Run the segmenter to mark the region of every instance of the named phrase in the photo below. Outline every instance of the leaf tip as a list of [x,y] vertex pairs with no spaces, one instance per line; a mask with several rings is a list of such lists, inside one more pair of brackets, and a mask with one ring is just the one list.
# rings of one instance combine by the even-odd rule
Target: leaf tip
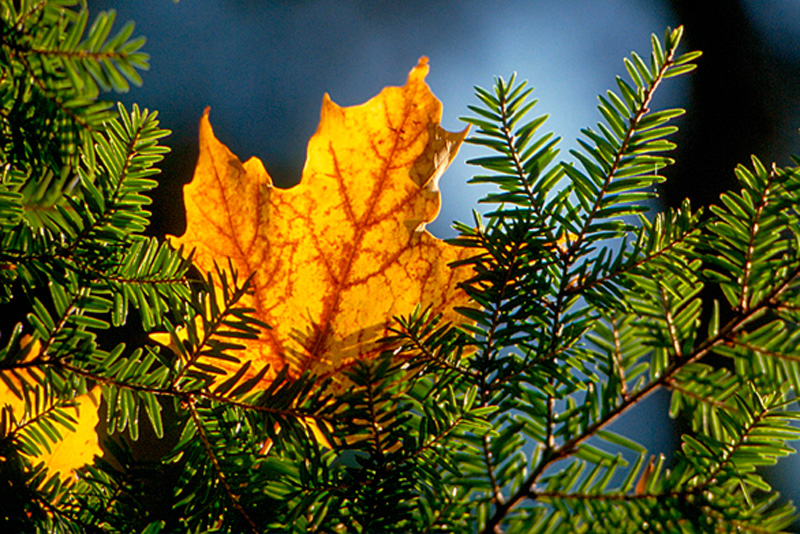
[[210,121],[209,117],[210,113],[210,106],[206,106],[203,111],[200,121],[200,133],[201,139],[205,133],[211,133],[213,136],[213,132],[211,129]]
[[418,61],[417,65],[413,68],[409,74],[409,82],[413,79],[417,79],[422,80],[426,77],[429,71],[429,60],[427,56],[421,56]]

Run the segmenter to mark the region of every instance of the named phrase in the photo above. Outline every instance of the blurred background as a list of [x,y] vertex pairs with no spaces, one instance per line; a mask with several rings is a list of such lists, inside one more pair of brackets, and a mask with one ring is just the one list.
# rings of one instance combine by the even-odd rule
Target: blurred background
[[[790,164],[789,154],[800,152],[800,1],[791,0],[542,0],[488,2],[481,0],[405,0],[401,1],[315,0],[275,1],[237,0],[185,0],[175,3],[164,0],[88,0],[91,12],[115,8],[119,22],[136,21],[135,35],[145,35],[152,68],[143,76],[145,84],[119,99],[159,111],[163,127],[174,132],[165,142],[173,149],[162,165],[161,185],[154,195],[152,234],[183,233],[182,185],[190,181],[197,156],[197,125],[204,108],[209,105],[215,133],[243,161],[253,155],[261,159],[278,187],[290,187],[300,180],[307,142],[317,127],[322,96],[326,91],[339,106],[361,104],[388,85],[402,85],[420,56],[429,56],[431,69],[427,81],[444,106],[443,127],[459,131],[468,105],[476,103],[472,86],[491,87],[495,76],[509,77],[513,72],[530,83],[539,102],[531,114],[552,116],[544,127],[562,138],[562,155],[566,158],[581,130],[599,121],[595,96],[615,87],[614,76],[626,73],[621,60],[633,50],[647,57],[651,32],[663,39],[665,28],[685,25],[684,51],[699,49],[705,52],[695,73],[663,85],[652,108],[683,107],[689,112],[679,123],[677,164],[665,172],[669,180],[662,190],[665,205],[677,205],[688,195],[694,206],[709,205],[734,184],[733,167],[747,162],[753,153],[766,162]],[[441,181],[442,209],[438,219],[427,228],[439,237],[451,237],[453,220],[468,221],[485,189],[465,184],[475,171],[464,162],[482,152],[466,145]],[[612,428],[636,439],[653,452],[668,452],[677,445],[680,426],[667,418],[668,393],[654,395]],[[800,457],[792,456],[767,474],[786,496],[800,503]]]

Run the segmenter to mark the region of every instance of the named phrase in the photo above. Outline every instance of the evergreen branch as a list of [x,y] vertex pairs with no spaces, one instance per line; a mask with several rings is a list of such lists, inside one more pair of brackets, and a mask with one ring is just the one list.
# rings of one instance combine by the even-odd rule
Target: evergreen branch
[[[496,183],[504,193],[489,193],[482,202],[501,203],[500,210],[492,215],[521,215],[530,222],[531,209],[540,216],[537,224],[545,221],[545,212],[541,209],[547,195],[561,176],[561,171],[557,166],[544,173],[558,152],[555,147],[560,139],[549,140],[553,134],[548,134],[531,143],[538,129],[547,120],[546,116],[539,117],[521,126],[516,126],[534,106],[537,101],[525,102],[532,89],[524,90],[526,81],[514,86],[516,75],[507,82],[501,78],[496,79],[494,95],[476,86],[476,94],[487,108],[468,107],[480,117],[466,117],[461,119],[478,127],[478,136],[470,137],[466,142],[486,146],[497,152],[500,156],[473,159],[467,163],[480,166],[495,173],[488,176],[478,176],[471,179],[470,183]],[[508,211],[505,204],[526,206],[522,212]],[[549,241],[555,243],[555,236],[548,234]]]
[[31,20],[37,16],[41,16],[47,9],[52,7],[47,0],[38,0],[38,2],[23,2],[20,9],[25,7],[29,8],[27,11],[19,13],[17,18],[14,23],[14,26],[21,27],[27,27],[30,20],[31,25],[35,24],[36,20]]
[[614,342],[611,360],[613,363],[613,367],[612,371],[616,371],[620,386],[620,394],[623,401],[627,400],[629,394],[625,372],[622,361],[622,351],[618,328],[617,327],[616,321],[613,317],[611,320],[611,328]]
[[456,418],[451,421],[442,429],[430,439],[426,441],[419,447],[412,451],[408,458],[411,459],[422,457],[427,451],[433,451],[438,446],[446,443],[446,438],[453,434],[467,419],[465,415],[461,414]]
[[[88,288],[78,288],[74,292],[75,284],[67,295],[69,299],[62,306],[62,311],[58,312],[58,316],[51,329],[48,329],[43,323],[40,332],[42,342],[39,354],[33,360],[46,363],[56,362],[60,365],[62,360],[68,356],[68,354],[60,355],[56,354],[53,359],[48,358],[50,350],[55,343],[59,335],[66,333],[68,323],[71,317],[83,311],[79,305],[81,297],[88,296],[89,292]],[[73,328],[72,332],[74,335],[75,331]],[[71,280],[74,285],[75,280]],[[56,286],[52,286],[54,291]]]
[[[107,530],[156,534],[161,528],[199,530],[257,529],[399,531],[500,532],[501,527],[534,534],[572,531],[635,532],[639,529],[776,531],[790,523],[793,506],[776,506],[778,496],[755,469],[788,454],[800,415],[786,408],[800,386],[800,311],[799,171],[760,164],[735,169],[742,191],[723,195],[707,224],[687,204],[650,222],[644,215],[674,145],[666,139],[677,129],[667,123],[683,110],[650,111],[653,95],[666,78],[690,71],[699,52],[676,56],[682,29],[668,30],[665,48],[654,35],[649,65],[635,53],[625,62],[632,84],[617,78],[618,89],[600,97],[601,123],[583,131],[572,164],[556,161],[558,139],[537,133],[548,117],[525,118],[535,104],[525,83],[496,79],[493,92],[475,88],[480,104],[466,120],[479,130],[468,141],[492,152],[469,162],[488,172],[469,181],[497,186],[480,201],[494,206],[472,226],[458,222],[459,237],[450,241],[475,253],[453,264],[475,272],[462,287],[473,302],[462,311],[466,323],[454,327],[419,309],[392,328],[382,357],[348,367],[348,389],[330,398],[318,378],[239,363],[240,340],[257,338],[265,325],[240,305],[249,287],[218,269],[195,284],[188,276],[191,259],[157,239],[143,237],[151,215],[145,208],[164,149],[154,113],[120,110],[114,121],[106,104],[96,100],[100,90],[125,91],[148,62],[129,24],[111,38],[114,12],[101,14],[89,29],[87,7],[72,0],[20,0],[0,7],[0,200],[0,297],[4,304],[27,297],[32,311],[25,309],[0,353],[0,384],[25,402],[23,421],[6,405],[0,412],[0,453],[13,484],[0,484],[0,498],[28,531]],[[178,474],[163,505],[175,525],[150,513],[139,459],[113,439],[106,442],[118,465],[99,460],[75,483],[62,483],[19,455],[37,454],[71,425],[70,402],[90,384],[102,385],[109,436],[122,431],[136,441],[143,407],[159,439],[171,423],[182,433],[156,466]],[[647,449],[608,427],[660,387],[672,393],[671,414],[686,414],[693,427],[668,471],[663,456],[647,465]],[[165,328],[176,356],[148,346],[101,348],[119,332],[100,337],[99,330],[125,325],[132,301],[145,333]],[[701,288],[713,284],[721,287],[733,318],[722,321],[716,300],[706,332],[701,332]],[[734,370],[714,369],[699,361],[711,353],[733,359]],[[21,338],[32,328],[36,353]],[[325,448],[312,424],[335,446]],[[611,454],[594,440],[626,453]],[[161,422],[162,408],[176,419]]]
[[249,526],[254,534],[259,534],[261,531],[242,506],[239,501],[239,496],[235,493],[231,487],[207,436],[201,420],[193,402],[188,402],[187,406],[192,420],[200,438],[202,444],[210,461],[219,481],[220,481],[229,500],[234,508],[243,518]]
[[[641,255],[631,254],[629,262],[620,262],[618,267],[606,270],[598,277],[583,277],[567,288],[568,294],[585,294],[593,289],[604,285],[623,282],[627,276],[637,274],[643,268],[649,265],[657,263],[659,260],[674,261],[687,253],[697,241],[699,234],[699,227],[695,225],[689,225],[674,236],[670,237],[669,241],[662,247],[655,247]],[[654,241],[659,237],[655,233],[650,239]],[[688,212],[688,206],[683,210]],[[637,248],[643,245],[637,244]],[[647,219],[642,219],[644,223]]]
[[[556,446],[555,435],[555,397],[547,393],[546,398],[545,432],[545,439],[544,443],[545,449],[543,456],[547,456],[552,453]],[[551,379],[548,384],[553,386],[553,380]]]
[[596,194],[596,199],[582,222],[581,227],[568,246],[567,256],[574,257],[580,249],[592,223],[600,212],[604,198],[608,193],[615,175],[619,172],[637,129],[643,119],[650,112],[649,105],[656,90],[665,78],[675,56],[675,49],[671,48],[658,71],[645,89],[642,99],[629,122],[619,146],[615,152],[613,160],[604,174],[605,178],[600,190]]
[[371,455],[377,455],[380,469],[386,469],[386,452],[393,444],[383,442],[384,436],[384,430],[379,423],[385,411],[385,404],[387,400],[382,394],[382,390],[376,390],[376,384],[373,378],[371,369],[368,369],[365,378],[369,379],[360,381],[363,393],[362,401],[365,405],[367,418],[366,419],[368,431],[368,441],[372,442]]
[[776,282],[775,277],[794,271],[798,264],[794,243],[785,236],[794,235],[795,217],[787,207],[786,193],[794,188],[791,182],[794,178],[793,172],[780,172],[774,167],[769,171],[753,156],[754,174],[740,165],[735,171],[742,188],[739,194],[731,192],[721,195],[722,205],[711,207],[716,219],[708,226],[711,231],[707,245],[709,252],[704,259],[714,269],[708,269],[707,274],[714,280],[719,282],[731,306],[735,308],[751,306],[765,289]]
[[779,360],[783,360],[796,363],[800,363],[800,355],[795,355],[782,352],[769,350],[751,343],[744,342],[736,338],[728,340],[728,343],[751,352]]
[[[683,367],[698,360],[729,340],[743,327],[769,307],[768,301],[775,299],[786,289],[789,283],[785,283],[780,287],[775,289],[771,298],[748,310],[739,316],[734,318],[721,328],[716,335],[705,340],[691,351],[680,358],[670,358],[672,362],[664,370],[661,375],[634,392],[598,420],[586,426],[581,434],[568,439],[543,455],[539,463],[525,479],[518,490],[508,498],[504,504],[496,504],[494,512],[488,520],[483,530],[485,534],[499,533],[499,525],[509,511],[520,503],[533,488],[539,478],[547,468],[557,461],[567,457],[582,443],[596,434],[600,430],[616,420],[630,408],[643,400],[660,387],[667,385]],[[795,275],[800,275],[800,269]]]
[[407,355],[415,361],[432,363],[466,378],[476,379],[478,375],[477,371],[468,367],[449,361],[446,349],[450,347],[445,344],[445,338],[452,332],[449,328],[433,331],[439,321],[439,317],[430,318],[428,311],[415,310],[410,318],[395,317],[398,327],[390,327],[390,331],[397,335],[385,338],[386,345],[391,346],[403,340],[409,340],[411,345],[403,344],[398,348],[398,352]]
[[[545,215],[541,208],[533,186],[529,179],[528,174],[523,163],[523,157],[518,147],[518,140],[514,132],[514,126],[512,122],[516,123],[522,115],[536,103],[535,100],[527,106],[522,107],[522,113],[517,110],[531,90],[526,91],[517,96],[518,92],[525,86],[524,82],[509,94],[509,90],[514,86],[514,75],[506,85],[502,81],[498,79],[498,96],[497,100],[501,122],[499,130],[505,144],[505,155],[512,163],[514,172],[523,188],[524,195],[527,199],[527,204],[536,215],[539,220],[545,220]],[[525,125],[520,133],[524,138],[532,134],[544,118]],[[549,242],[556,243],[557,239],[549,227],[544,227],[544,231]]]
[[535,500],[549,499],[591,501],[612,502],[648,501],[651,500],[662,502],[666,499],[673,499],[681,498],[698,493],[699,488],[693,488],[683,491],[670,491],[654,493],[595,493],[562,491],[542,490],[531,489],[525,497]]
[[[709,470],[702,473],[698,473],[697,478],[690,480],[690,487],[704,489],[722,473],[726,466],[747,440],[749,435],[756,429],[764,417],[770,410],[765,406],[762,412],[758,413],[746,412],[748,420],[742,430],[741,435],[735,437],[735,443],[721,443],[722,447],[722,458],[716,459],[717,465]],[[740,409],[739,414],[743,413]]]
[[[58,367],[87,379],[104,385],[139,393],[150,394],[161,397],[178,399],[184,403],[196,402],[199,398],[220,404],[255,412],[282,417],[288,417],[298,420],[305,420],[312,419],[319,423],[334,424],[337,420],[335,416],[324,416],[316,413],[312,410],[305,410],[301,408],[276,408],[242,401],[202,389],[184,390],[170,386],[163,388],[133,382],[129,379],[120,380],[102,373],[95,372],[66,363],[60,362]],[[27,362],[23,362],[16,364],[10,368],[23,368],[34,365],[53,364],[51,360],[34,364]]]
[[752,263],[755,259],[754,256],[756,237],[759,230],[759,223],[766,209],[771,192],[770,188],[777,175],[773,168],[769,173],[767,182],[764,187],[755,209],[749,229],[748,241],[743,264],[744,269],[740,278],[741,290],[738,303],[738,308],[746,311],[749,304],[748,292],[750,279],[752,272]]
[[440,524],[440,521],[444,521],[447,517],[447,514],[450,508],[452,508],[455,501],[450,495],[448,491],[442,495],[446,503],[436,511],[428,524],[424,529],[420,530],[420,534],[427,534],[433,531],[438,525],[443,529],[452,528],[452,525],[446,524]]
[[[153,148],[145,146],[146,151],[140,146],[153,140],[168,134],[166,130],[159,130],[153,115],[148,116],[145,111],[144,117],[134,123],[133,128],[128,130],[124,136],[117,136],[113,133],[109,134],[109,141],[121,143],[120,151],[124,156],[121,164],[114,163],[106,142],[102,137],[98,137],[98,151],[107,168],[108,180],[111,185],[111,189],[105,192],[106,202],[98,207],[100,212],[95,214],[89,225],[85,225],[66,248],[68,254],[73,253],[91,235],[97,233],[105,226],[117,226],[111,224],[117,212],[121,210],[125,200],[132,201],[140,200],[137,204],[141,203],[138,190],[131,191],[126,184],[127,179],[133,180],[133,170],[137,165],[137,160],[148,152],[153,152]],[[93,188],[87,177],[82,176],[83,185],[90,193]],[[139,115],[139,108],[135,106],[133,113],[135,117]],[[120,106],[121,116],[126,114],[125,109]],[[149,167],[155,162],[148,162],[143,168]],[[163,150],[155,150],[156,154],[163,153]],[[125,212],[129,211],[131,207],[126,206]],[[142,185],[138,189],[146,189]]]
[[[600,493],[566,492],[552,491],[530,491],[528,498],[539,501],[545,502],[549,500],[570,501],[578,501],[598,503],[613,503],[626,504],[643,501],[647,504],[654,506],[665,507],[675,506],[678,502],[685,502],[687,498],[696,496],[702,491],[698,488],[692,488],[686,490],[636,494],[610,493],[612,494]],[[771,526],[761,528],[758,523],[749,522],[735,519],[727,516],[714,507],[708,505],[700,507],[702,513],[706,516],[714,519],[713,523],[716,532],[724,525],[727,531],[744,532],[754,534],[764,534],[777,532]]]
[[681,383],[673,377],[672,377],[664,381],[664,386],[673,391],[679,392],[683,395],[689,397],[702,403],[711,405],[729,412],[734,413],[738,411],[738,408],[719,400],[698,394],[694,391],[681,385]]
[[[502,346],[498,347],[497,333],[502,323],[507,320],[503,312],[503,304],[513,296],[513,290],[517,283],[518,274],[524,257],[521,253],[525,243],[521,241],[516,241],[511,243],[506,255],[498,262],[495,257],[491,256],[485,260],[492,267],[488,270],[492,277],[492,303],[486,302],[492,310],[484,322],[489,326],[482,332],[484,339],[480,344],[481,351],[479,357],[485,362],[492,362]],[[481,288],[476,291],[470,291],[471,285],[483,280],[478,279],[474,281],[469,281],[464,285],[467,292],[477,293]],[[489,241],[485,232],[479,228],[478,234],[483,242]],[[488,386],[485,375],[480,379],[484,382],[484,386]],[[467,261],[473,262],[478,258],[473,258]]]
[[681,341],[678,335],[675,323],[675,319],[673,316],[669,299],[666,290],[660,280],[656,279],[659,290],[661,300],[662,308],[664,312],[664,320],[671,343],[671,348],[673,353],[673,357],[679,358],[683,357],[681,345]]
[[85,59],[87,58],[96,60],[119,59],[126,59],[131,55],[127,52],[105,51],[77,50],[66,50],[17,46],[12,49],[24,54],[30,54],[38,56],[47,56],[61,58],[76,59]]
[[[516,148],[515,138],[510,123],[510,118],[509,104],[505,98],[499,99],[502,123],[500,129],[503,134],[508,154],[510,155],[516,174],[523,187],[524,191],[529,203],[541,220],[543,214],[538,209],[538,204],[531,184],[530,184],[523,166],[519,152]],[[549,235],[551,242],[557,241],[553,235]],[[509,86],[513,85],[513,76],[509,84]]]
[[[19,423],[13,428],[7,429],[7,433],[3,436],[3,439],[9,438],[13,439],[15,435],[25,434],[28,429],[37,427],[43,424],[43,422],[55,421],[63,426],[68,430],[72,430],[64,421],[65,414],[60,410],[76,406],[72,400],[60,400],[58,404],[52,403],[42,409],[38,409],[41,402],[39,395],[39,389],[35,393],[37,397],[35,403],[37,408],[36,413]],[[47,446],[44,441],[37,440],[35,435],[26,440],[26,444],[29,448],[28,453],[34,456],[38,451],[35,445],[37,441],[43,445]]]
[[184,276],[177,277],[169,276],[158,278],[162,273],[156,272],[147,274],[141,278],[135,278],[112,274],[97,269],[87,265],[85,269],[98,279],[103,281],[108,284],[136,285],[143,286],[154,286],[171,285],[184,287],[190,281],[188,277]]
[[716,509],[712,507],[704,507],[703,512],[716,521],[719,526],[727,525],[728,531],[731,532],[743,532],[751,534],[773,534],[777,531],[771,526],[761,527],[758,523],[747,522],[736,520],[732,520],[721,513]]
[[[226,317],[233,314],[239,301],[246,295],[249,290],[251,277],[247,279],[242,286],[237,286],[235,279],[232,293],[221,270],[218,270],[223,287],[223,305],[220,309],[216,304],[216,298],[213,279],[209,273],[206,287],[211,289],[205,294],[205,302],[194,302],[192,308],[197,315],[203,319],[203,329],[201,338],[196,335],[196,324],[193,320],[187,323],[190,339],[199,339],[196,345],[190,353],[179,352],[188,359],[184,365],[173,378],[170,387],[178,389],[181,381],[192,368],[198,364],[200,358],[204,355],[205,349],[210,349],[214,352],[212,338],[217,331],[224,326]],[[209,318],[205,317],[206,309],[206,300],[211,311],[218,309],[219,311]],[[175,332],[171,332],[173,342],[177,344],[182,343]]]
[[482,436],[481,440],[483,452],[483,460],[487,470],[487,474],[491,487],[493,499],[498,503],[502,505],[505,501],[502,491],[502,489],[499,484],[495,472],[493,464],[493,457],[489,445],[489,440],[487,436]]
[[[38,76],[36,71],[30,64],[24,55],[17,56],[17,58],[27,73],[27,77],[38,91],[41,96],[54,105],[57,110],[72,121],[88,132],[93,133],[98,131],[93,125],[82,116],[74,111],[71,107],[66,105],[64,100],[60,97],[58,92],[50,90],[42,79]],[[18,101],[23,99],[19,97]]]

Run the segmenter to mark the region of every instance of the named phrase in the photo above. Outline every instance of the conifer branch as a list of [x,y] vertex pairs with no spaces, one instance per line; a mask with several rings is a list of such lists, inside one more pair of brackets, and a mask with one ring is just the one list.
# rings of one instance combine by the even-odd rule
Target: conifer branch
[[204,429],[202,421],[196,409],[193,398],[186,404],[201,441],[215,472],[218,479],[222,485],[228,498],[235,510],[239,513],[249,526],[253,534],[259,534],[260,530],[239,502],[239,496],[232,489],[222,468]]
[[[499,525],[509,511],[520,503],[531,493],[535,493],[534,486],[546,469],[554,463],[572,454],[579,445],[595,435],[600,430],[616,420],[630,408],[643,400],[659,388],[668,384],[682,368],[710,353],[715,347],[728,341],[741,329],[767,308],[769,304],[765,302],[733,319],[720,329],[717,335],[703,342],[691,352],[685,354],[680,358],[669,358],[672,362],[661,375],[631,394],[602,418],[587,426],[581,434],[565,441],[553,449],[551,453],[544,456],[540,462],[520,486],[519,490],[508,498],[504,504],[495,506],[495,511],[488,521],[483,531],[486,534],[500,533]],[[772,298],[775,298],[785,290],[786,284],[774,291]]]
[[[470,225],[457,222],[458,270],[473,273],[463,279],[463,324],[422,304],[381,339],[382,355],[349,364],[347,376],[294,376],[288,365],[277,372],[246,351],[268,327],[258,304],[248,309],[250,279],[240,284],[233,263],[193,280],[191,268],[202,260],[145,233],[155,165],[166,151],[155,113],[119,107],[115,114],[97,98],[101,91],[126,91],[148,64],[130,24],[110,37],[114,12],[100,14],[90,28],[84,3],[24,0],[3,5],[0,50],[0,300],[15,315],[12,330],[0,332],[0,400],[7,389],[13,402],[0,409],[0,447],[2,516],[17,521],[10,530],[155,532],[178,525],[186,531],[277,530],[337,532],[347,528],[408,532],[619,531],[736,528],[749,532],[775,532],[789,526],[796,509],[780,502],[756,469],[790,453],[787,442],[800,436],[789,402],[800,387],[800,332],[796,327],[800,302],[800,170],[753,163],[734,170],[742,191],[725,193],[706,221],[687,204],[651,219],[644,217],[668,159],[677,109],[651,110],[654,92],[669,78],[691,71],[699,53],[677,54],[682,29],[668,30],[663,43],[653,35],[649,63],[634,53],[625,63],[630,82],[617,77],[617,87],[599,98],[603,122],[581,131],[574,164],[557,160],[559,139],[539,132],[547,117],[526,118],[535,105],[525,82],[497,78],[491,92],[477,87],[470,142],[492,153],[469,161],[487,171],[469,182],[495,186],[482,200],[493,207]],[[38,461],[87,410],[71,415],[83,392],[100,385],[107,414],[107,451],[67,484]],[[667,471],[665,455],[655,459],[632,433],[611,431],[613,424],[660,387],[672,393],[671,414],[682,413],[691,426]],[[144,416],[164,450],[148,465],[135,452]],[[717,285],[724,296],[702,328],[700,290]],[[164,475],[172,481],[155,508],[146,496]],[[711,367],[703,358],[711,354],[736,361],[732,369]],[[149,346],[145,336],[165,340],[176,354]],[[373,336],[372,323],[352,339]]]
[[[566,254],[567,258],[574,258],[583,243],[587,232],[601,208],[601,203],[621,166],[623,160],[628,154],[629,147],[640,123],[650,111],[650,104],[653,96],[672,65],[675,51],[671,49],[653,79],[646,87],[642,98],[634,114],[629,120],[624,136],[605,175],[605,181],[597,194],[596,201],[593,205],[583,221],[580,230],[570,243]],[[572,262],[566,261],[565,265]]]

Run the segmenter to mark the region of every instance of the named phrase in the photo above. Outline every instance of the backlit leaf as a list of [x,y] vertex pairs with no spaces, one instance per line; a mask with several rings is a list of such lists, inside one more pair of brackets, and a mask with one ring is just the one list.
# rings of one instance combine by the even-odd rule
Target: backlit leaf
[[419,303],[453,322],[458,316],[453,307],[467,305],[467,297],[457,286],[470,275],[467,268],[451,269],[448,265],[467,253],[432,236],[424,227],[437,216],[440,206],[438,180],[455,155],[467,132],[450,133],[440,127],[441,105],[424,81],[428,69],[426,57],[410,73],[405,87],[389,87],[365,104],[343,108],[324,97],[319,128],[311,139],[301,183],[287,190],[276,189],[260,160],[252,158],[243,163],[214,136],[206,111],[200,125],[200,154],[193,181],[185,187],[187,229],[183,236],[170,238],[173,245],[195,251],[194,262],[203,271],[214,271],[214,263],[226,265],[228,256],[241,279],[253,275],[254,294],[242,303],[255,309],[256,317],[273,327],[262,332],[257,340],[241,340],[247,349],[238,356],[255,361],[252,370],[271,364],[268,380],[287,363],[294,374],[308,369],[320,374],[336,376],[355,361],[374,357],[381,349],[378,343],[396,315],[409,314]]
[[[102,456],[102,451],[99,446],[97,433],[95,429],[99,422],[100,387],[96,387],[88,393],[74,398],[75,406],[65,407],[64,412],[75,421],[69,423],[75,430],[59,425],[58,430],[62,437],[55,443],[48,444],[49,452],[41,446],[42,454],[32,459],[33,463],[44,462],[51,472],[57,472],[62,479],[68,478],[75,470],[92,461],[95,455]],[[24,427],[30,426],[26,417],[26,401],[13,391],[8,382],[17,389],[17,393],[21,391],[21,381],[9,372],[4,380],[0,380],[0,406],[10,406],[18,423]],[[35,359],[39,354],[41,343],[35,339],[32,349],[26,358],[27,362]],[[30,418],[36,418],[35,410],[29,410]],[[30,335],[23,339],[23,345],[29,343]]]

